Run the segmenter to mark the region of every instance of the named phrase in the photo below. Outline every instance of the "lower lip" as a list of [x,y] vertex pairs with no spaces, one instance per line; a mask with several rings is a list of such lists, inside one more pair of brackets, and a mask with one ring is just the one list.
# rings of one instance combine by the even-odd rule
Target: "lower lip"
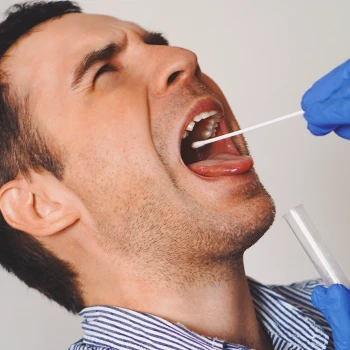
[[190,172],[192,174],[196,177],[209,183],[216,182],[228,182],[233,183],[236,185],[242,185],[246,184],[255,180],[257,176],[253,168],[243,173],[229,176],[222,175],[224,176],[210,177],[200,175],[192,171],[187,168]]
[[247,156],[238,156],[230,152],[223,152],[211,156],[204,161],[199,161],[199,162],[188,165],[188,169],[197,174],[206,177],[235,176],[244,173],[250,170],[253,166],[253,161],[251,157]]

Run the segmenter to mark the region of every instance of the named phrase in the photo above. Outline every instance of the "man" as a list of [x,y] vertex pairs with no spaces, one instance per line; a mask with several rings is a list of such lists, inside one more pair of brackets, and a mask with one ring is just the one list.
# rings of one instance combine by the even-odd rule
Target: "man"
[[84,335],[71,349],[309,349],[334,349],[330,328],[321,313],[312,306],[309,296],[317,282],[270,288],[245,277],[242,254],[265,233],[274,219],[274,204],[257,177],[243,137],[219,142],[195,152],[190,146],[193,141],[239,129],[236,120],[220,88],[201,71],[194,53],[170,46],[160,34],[147,32],[136,24],[105,16],[81,14],[78,6],[68,1],[16,6],[0,26],[1,52],[0,151],[4,158],[0,167],[0,208],[3,215],[0,260],[2,265],[26,283],[74,313],[82,311]]

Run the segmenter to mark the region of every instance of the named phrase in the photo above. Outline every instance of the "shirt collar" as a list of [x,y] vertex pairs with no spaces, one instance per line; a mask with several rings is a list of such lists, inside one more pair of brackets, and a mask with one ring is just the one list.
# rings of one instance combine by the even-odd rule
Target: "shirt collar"
[[[83,343],[99,350],[104,348],[141,350],[150,349],[196,349],[200,350],[219,349],[237,349],[246,350],[247,348],[241,345],[227,343],[227,342],[199,335],[189,330],[180,324],[175,324],[155,316],[121,308],[105,306],[94,306],[83,309],[79,315],[83,317],[82,326],[84,332]],[[309,318],[304,315],[301,311],[289,303],[280,295],[268,287],[252,279],[248,279],[257,317],[271,338],[274,348],[279,350],[286,349],[304,349],[307,343],[307,349],[317,350],[326,349],[328,342],[328,335]]]

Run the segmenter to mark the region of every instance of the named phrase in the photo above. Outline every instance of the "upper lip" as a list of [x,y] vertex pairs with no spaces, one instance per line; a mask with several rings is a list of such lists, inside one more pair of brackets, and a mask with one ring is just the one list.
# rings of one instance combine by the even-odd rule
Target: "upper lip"
[[212,97],[205,97],[207,98],[202,98],[194,103],[190,108],[190,110],[187,115],[184,123],[182,126],[179,138],[180,142],[181,142],[183,134],[185,131],[188,125],[192,120],[195,116],[203,112],[209,112],[215,110],[222,116],[224,116],[224,109],[221,103],[216,99]]

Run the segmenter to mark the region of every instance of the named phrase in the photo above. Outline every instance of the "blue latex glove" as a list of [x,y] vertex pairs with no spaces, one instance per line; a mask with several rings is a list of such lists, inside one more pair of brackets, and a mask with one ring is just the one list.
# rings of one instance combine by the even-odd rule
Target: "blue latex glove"
[[312,302],[316,308],[322,312],[330,326],[332,330],[335,348],[337,350],[350,350],[350,291],[344,286],[339,284],[335,284],[327,288],[320,286],[315,287],[312,296]]
[[333,70],[315,83],[305,94],[302,99],[302,107],[305,113],[304,116],[308,123],[308,128],[313,134],[318,136],[327,134],[333,131],[338,135],[346,139],[350,139],[350,59]]

